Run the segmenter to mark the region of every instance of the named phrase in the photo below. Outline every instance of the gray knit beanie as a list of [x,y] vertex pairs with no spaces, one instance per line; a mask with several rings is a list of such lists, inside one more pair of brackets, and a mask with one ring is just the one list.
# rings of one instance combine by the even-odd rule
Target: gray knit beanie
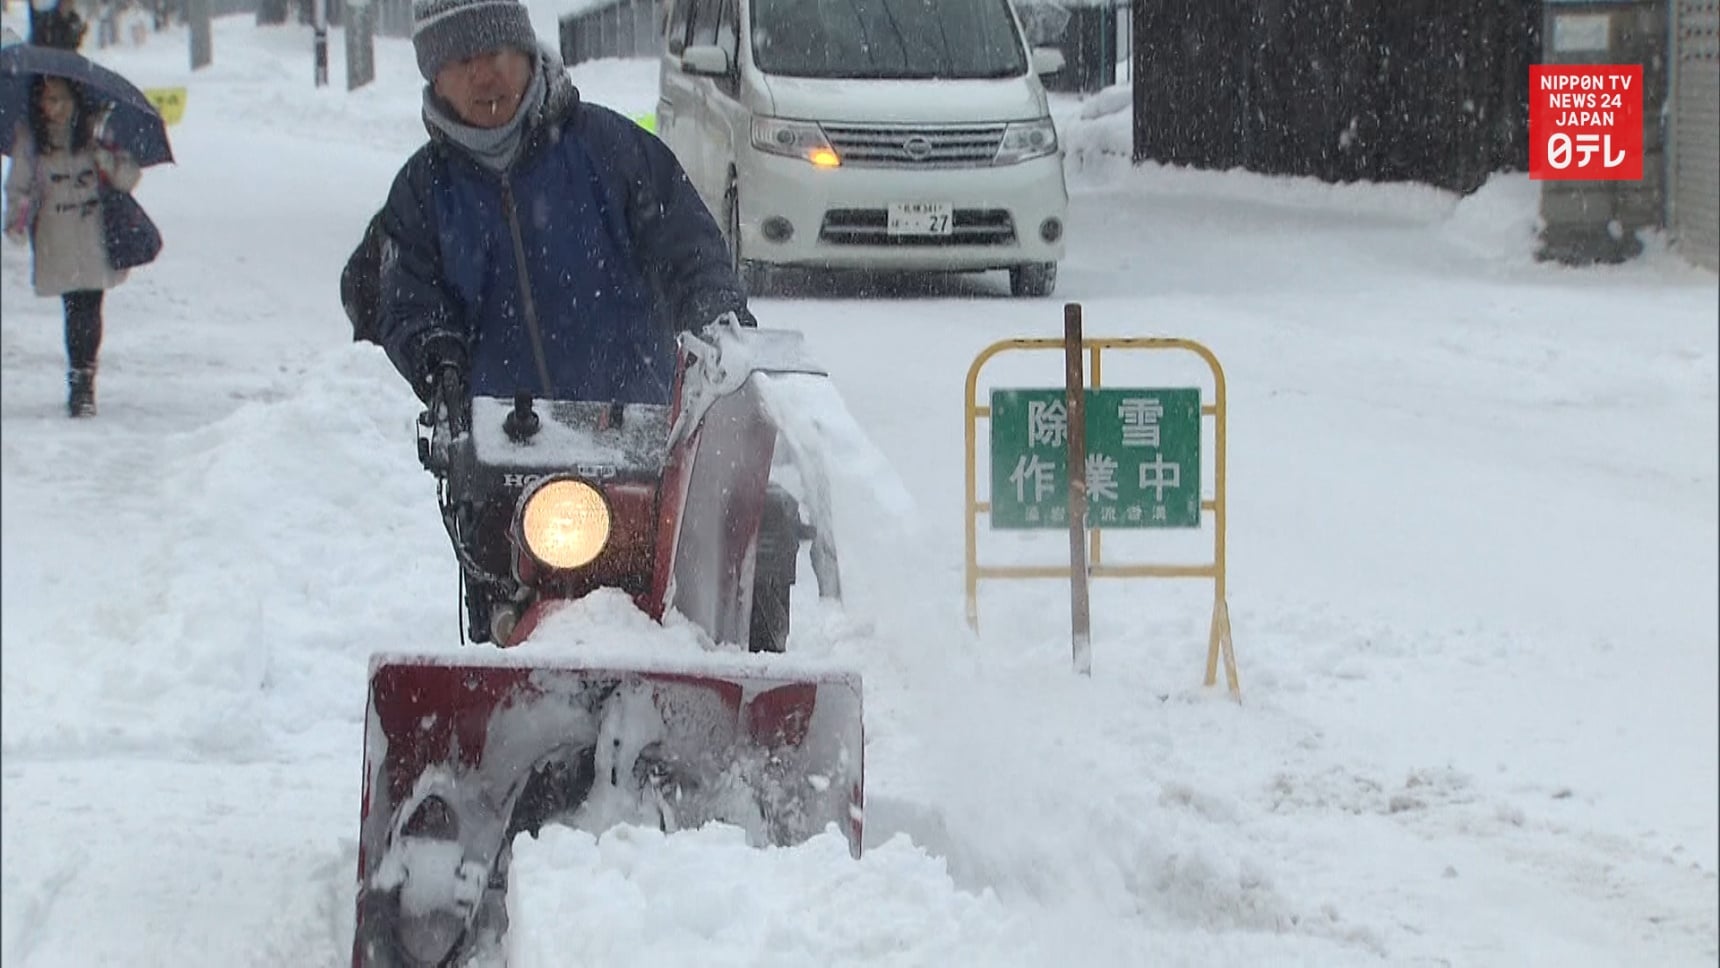
[[420,70],[426,81],[432,81],[444,65],[487,52],[510,47],[530,53],[536,50],[537,42],[527,8],[520,0],[413,0],[413,41]]

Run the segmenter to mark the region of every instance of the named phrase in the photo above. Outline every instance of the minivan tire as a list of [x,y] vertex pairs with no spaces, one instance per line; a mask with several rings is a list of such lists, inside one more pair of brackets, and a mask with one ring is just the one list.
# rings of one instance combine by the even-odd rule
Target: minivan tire
[[1055,288],[1057,276],[1057,263],[1047,262],[1016,266],[1009,269],[1010,291],[1012,296],[1019,297],[1041,298],[1051,296]]
[[768,267],[761,263],[742,258],[738,191],[738,187],[731,184],[726,196],[726,219],[725,228],[735,270],[749,299],[763,295],[770,282]]

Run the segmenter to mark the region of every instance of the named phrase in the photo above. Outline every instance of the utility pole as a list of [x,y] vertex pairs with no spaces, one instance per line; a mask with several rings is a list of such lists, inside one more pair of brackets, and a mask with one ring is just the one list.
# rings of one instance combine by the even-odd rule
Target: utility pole
[[210,0],[186,0],[186,11],[189,28],[190,42],[190,64],[193,71],[209,66],[213,60],[212,41],[212,17]]
[[347,91],[355,90],[373,81],[375,76],[374,35],[377,12],[376,4],[370,0],[348,0],[343,15],[345,39],[347,78]]
[[314,35],[314,83],[316,87],[323,87],[328,85],[328,33],[327,0],[311,0],[313,11]]

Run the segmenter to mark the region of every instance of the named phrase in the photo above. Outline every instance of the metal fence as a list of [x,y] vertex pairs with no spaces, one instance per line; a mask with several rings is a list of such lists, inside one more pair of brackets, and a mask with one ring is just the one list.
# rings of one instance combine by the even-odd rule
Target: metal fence
[[1085,93],[1096,92],[1128,78],[1132,19],[1131,0],[1101,0],[1071,3],[1060,0],[1017,0],[1016,7],[1031,47],[1055,47],[1064,55],[1065,69],[1042,78],[1046,90]]
[[564,62],[570,66],[586,61],[604,58],[656,56],[661,49],[658,0],[622,0],[612,4],[560,19],[559,46]]
[[1527,155],[1527,67],[1540,53],[1541,0],[1513,3],[1483,0],[1266,0],[1247,3],[1200,0],[1142,0],[1134,6],[1134,159],[1216,168],[1240,167],[1271,174],[1311,175],[1327,180],[1415,180],[1463,191],[1476,189],[1492,171],[1521,167]]

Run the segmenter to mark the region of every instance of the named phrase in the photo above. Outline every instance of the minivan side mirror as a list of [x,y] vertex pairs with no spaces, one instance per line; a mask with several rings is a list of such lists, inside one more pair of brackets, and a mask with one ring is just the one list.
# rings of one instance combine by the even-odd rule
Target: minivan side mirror
[[686,47],[682,53],[681,62],[684,71],[690,74],[719,77],[727,76],[730,72],[731,68],[728,52],[715,45],[699,45]]
[[1032,66],[1035,74],[1039,75],[1054,74],[1063,70],[1066,65],[1066,60],[1061,50],[1055,47],[1035,47],[1032,51]]

